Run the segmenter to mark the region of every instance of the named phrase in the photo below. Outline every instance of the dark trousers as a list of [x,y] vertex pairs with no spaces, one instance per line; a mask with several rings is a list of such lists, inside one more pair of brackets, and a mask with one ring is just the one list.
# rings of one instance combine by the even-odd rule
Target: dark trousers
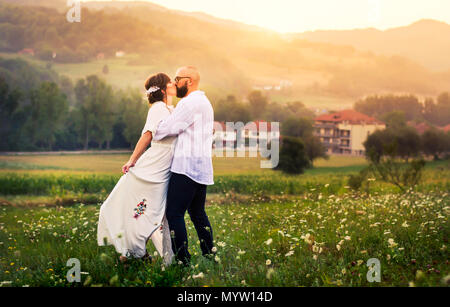
[[183,174],[172,173],[168,188],[166,215],[171,233],[172,241],[172,249],[176,255],[176,259],[181,261],[185,264],[189,263],[191,257],[188,250],[188,241],[186,227],[184,217],[187,210],[194,225],[200,241],[200,245],[203,255],[212,254],[213,242],[213,235],[210,223],[205,211],[206,190],[207,186],[196,182]]

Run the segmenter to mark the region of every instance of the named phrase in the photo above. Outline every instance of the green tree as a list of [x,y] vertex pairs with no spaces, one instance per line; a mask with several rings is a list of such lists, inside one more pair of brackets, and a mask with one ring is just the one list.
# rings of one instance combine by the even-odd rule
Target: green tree
[[37,89],[30,91],[30,100],[31,104],[29,109],[30,115],[27,123],[28,133],[31,135],[32,143],[38,146],[43,146],[49,150],[52,150],[55,140],[55,135],[59,130],[63,129],[68,109],[68,103],[65,95],[61,92],[56,83],[45,81]]
[[447,136],[445,132],[436,128],[432,128],[425,131],[421,137],[422,141],[422,147],[425,154],[433,156],[435,160],[439,160],[440,156],[447,151],[448,144],[447,143]]
[[15,137],[15,127],[17,131],[20,127],[15,126],[18,124],[22,124],[22,122],[16,122],[16,113],[19,108],[19,103],[22,97],[22,93],[18,90],[13,90],[11,91],[9,86],[4,79],[0,77],[0,123],[1,121],[0,130],[0,150],[10,150]]
[[405,129],[400,129],[400,131],[393,131],[390,129],[376,131],[369,135],[366,141],[364,142],[366,157],[369,162],[369,171],[375,176],[398,187],[402,192],[406,192],[407,189],[416,185],[419,181],[426,162],[420,154],[420,139],[415,130]]
[[120,96],[120,102],[123,107],[123,121],[125,125],[124,129],[123,134],[126,140],[130,143],[131,149],[133,149],[139,139],[141,135],[142,130],[145,124],[149,108],[148,107],[148,103],[144,103],[142,96],[138,90],[129,90],[126,92],[122,92]]
[[280,170],[286,173],[293,174],[300,174],[304,172],[304,169],[310,167],[310,162],[305,151],[304,145],[301,139],[293,137],[284,136],[281,140],[281,144],[279,160],[279,165],[274,169]]
[[263,96],[263,95],[261,91],[252,91],[248,96],[248,100],[251,108],[252,116],[254,120],[259,120],[261,116],[265,113],[265,110],[268,104],[267,96]]
[[397,129],[406,127],[407,124],[406,121],[405,115],[403,111],[394,111],[386,113],[381,117],[381,120],[385,123],[387,128]]
[[79,79],[75,87],[75,93],[77,101],[77,111],[74,113],[77,118],[77,130],[84,145],[84,150],[88,149],[90,141],[95,141],[98,145],[100,149],[106,141],[108,148],[113,136],[113,128],[116,117],[114,110],[115,106],[115,102],[113,92],[110,86],[96,76],[96,75],[92,75],[84,79]]

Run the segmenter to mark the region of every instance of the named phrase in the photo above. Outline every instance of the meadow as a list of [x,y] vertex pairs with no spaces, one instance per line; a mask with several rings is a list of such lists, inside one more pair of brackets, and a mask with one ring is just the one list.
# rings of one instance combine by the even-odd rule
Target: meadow
[[[155,256],[153,264],[135,260],[126,265],[120,264],[113,247],[98,247],[96,241],[96,229],[99,207],[120,176],[120,166],[127,160],[128,154],[103,155],[0,156],[0,280],[1,286],[212,286],[448,286],[450,281],[448,243],[450,229],[448,221],[449,205],[450,166],[448,161],[428,162],[420,184],[403,195],[396,187],[373,178],[367,191],[352,191],[347,184],[348,175],[357,172],[367,164],[363,157],[332,156],[329,160],[319,160],[302,175],[290,176],[271,170],[259,169],[259,158],[214,158],[215,184],[208,189],[207,212],[211,221],[217,253],[216,259],[208,260],[201,256],[197,235],[190,219],[186,217],[192,261],[191,267],[183,268],[176,265],[164,267],[160,257]],[[81,283],[69,283],[65,277],[69,268],[66,263],[69,258],[78,258],[81,264]],[[369,283],[366,277],[368,270],[367,261],[372,258],[379,259],[381,266],[381,282]],[[150,242],[148,248],[152,255],[155,251]]]

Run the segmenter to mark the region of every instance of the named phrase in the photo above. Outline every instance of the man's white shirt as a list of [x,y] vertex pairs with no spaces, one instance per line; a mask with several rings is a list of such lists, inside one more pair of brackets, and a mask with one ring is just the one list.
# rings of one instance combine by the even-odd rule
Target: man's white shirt
[[191,93],[186,97],[180,100],[171,115],[160,122],[153,137],[156,141],[160,140],[167,136],[178,136],[171,168],[172,172],[185,175],[198,183],[208,185],[214,184],[213,179],[212,153],[213,131],[214,116],[213,109],[210,102],[203,91],[198,90]]

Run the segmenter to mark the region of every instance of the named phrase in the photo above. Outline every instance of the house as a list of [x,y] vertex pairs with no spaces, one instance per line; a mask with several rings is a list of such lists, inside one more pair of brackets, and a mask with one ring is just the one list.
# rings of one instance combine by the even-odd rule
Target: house
[[213,139],[214,145],[215,148],[226,147],[235,148],[236,144],[237,136],[237,134],[236,130],[227,131],[226,126],[227,125],[223,122],[214,121]]
[[409,126],[415,128],[415,129],[419,135],[421,135],[426,131],[433,128],[441,130],[445,132],[446,132],[450,131],[450,124],[446,126],[441,127],[437,126],[434,126],[430,124],[428,124],[424,122],[418,123],[413,122],[415,121],[408,121],[407,124]]
[[250,122],[245,125],[236,123],[230,123],[228,130],[226,123],[214,121],[214,134],[213,139],[217,149],[220,145],[224,147],[244,149],[246,147],[257,148],[258,144],[263,140],[269,143],[273,140],[280,137],[279,127],[272,126],[271,122],[266,122],[259,120],[261,121]]
[[21,55],[25,54],[29,55],[34,56],[34,50],[30,48],[25,48],[21,50],[17,53]]
[[439,128],[445,132],[449,132],[450,130],[450,124],[447,125]]
[[365,151],[363,144],[369,135],[376,130],[381,130],[386,128],[386,125],[381,121],[351,109],[347,109],[335,113],[320,115],[314,119],[315,123],[314,126],[315,130],[314,135],[316,135],[327,149],[327,153],[354,155],[364,155]]

